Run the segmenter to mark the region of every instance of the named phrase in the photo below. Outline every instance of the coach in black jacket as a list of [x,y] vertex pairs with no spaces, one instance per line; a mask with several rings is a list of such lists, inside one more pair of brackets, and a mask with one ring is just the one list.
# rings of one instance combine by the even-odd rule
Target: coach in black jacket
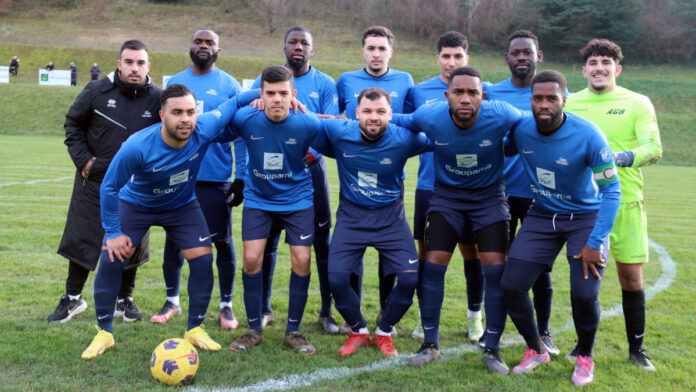
[[[65,322],[86,309],[87,305],[81,294],[90,270],[94,270],[100,257],[104,231],[101,225],[99,192],[102,180],[111,161],[123,142],[135,132],[160,121],[159,116],[161,89],[155,86],[148,74],[150,66],[147,48],[142,42],[133,40],[122,45],[116,71],[99,80],[90,82],[78,96],[66,115],[65,127],[68,151],[77,169],[66,223],[58,253],[70,260],[65,292],[56,309],[46,320]],[[149,260],[149,239],[147,233],[124,271],[115,316],[123,316],[125,321],[139,320],[143,317],[135,305],[131,296],[134,287],[136,268]]]

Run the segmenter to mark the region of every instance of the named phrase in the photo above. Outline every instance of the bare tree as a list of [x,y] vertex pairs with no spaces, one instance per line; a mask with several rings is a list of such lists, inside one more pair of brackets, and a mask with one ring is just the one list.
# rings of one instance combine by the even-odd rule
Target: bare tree
[[268,28],[270,34],[272,35],[277,28],[280,27],[285,20],[291,8],[293,1],[291,0],[252,0],[247,2],[255,13],[264,19]]

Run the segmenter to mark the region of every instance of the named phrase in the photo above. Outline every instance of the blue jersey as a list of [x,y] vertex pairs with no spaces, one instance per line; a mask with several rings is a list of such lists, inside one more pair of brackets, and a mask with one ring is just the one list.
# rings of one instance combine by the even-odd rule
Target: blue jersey
[[[241,92],[241,86],[233,77],[218,68],[203,75],[195,75],[192,71],[192,67],[172,76],[167,85],[177,83],[185,85],[196,95],[198,115],[211,110],[222,104],[226,100],[235,96]],[[228,182],[232,181],[232,152],[229,143],[210,144],[201,165],[197,180],[201,181]],[[247,152],[243,141],[239,140],[234,142],[235,177],[243,178],[246,171]]]
[[381,138],[373,142],[365,141],[362,137],[358,121],[353,120],[322,120],[323,127],[317,138],[312,144],[319,152],[335,151],[341,193],[341,197],[356,205],[370,209],[384,207],[401,198],[401,177],[405,163],[411,157],[431,148],[427,138],[423,133],[416,134],[403,128],[390,124]]
[[482,101],[477,119],[473,125],[466,129],[460,129],[454,124],[449,111],[449,104],[445,102],[422,106],[411,114],[394,116],[395,122],[412,130],[425,132],[433,144],[434,156],[435,180],[440,183],[452,187],[471,189],[484,188],[501,180],[504,158],[503,140],[507,132],[513,128],[523,115],[512,106],[504,102],[494,101]]
[[[428,79],[409,89],[404,108],[404,113],[411,113],[421,106],[427,104],[438,102],[447,102],[444,92],[448,89],[448,85],[438,76]],[[427,152],[420,155],[417,186],[417,189],[432,191],[434,188],[434,183],[435,177],[434,173],[433,152]]]
[[185,205],[195,199],[195,182],[204,156],[213,140],[221,134],[237,109],[237,98],[233,98],[214,110],[198,116],[195,129],[187,143],[182,148],[174,148],[166,144],[161,135],[161,123],[155,124],[131,135],[122,145],[108,168],[100,189],[101,215],[102,223],[108,239],[114,238],[122,234],[118,210],[118,199],[158,211],[169,211]]
[[543,209],[554,213],[565,214],[580,214],[599,211],[595,227],[587,243],[591,247],[599,249],[606,236],[610,233],[620,201],[620,187],[612,153],[607,140],[600,129],[591,122],[573,114],[566,113],[566,120],[558,130],[549,136],[545,136],[538,132],[535,120],[532,116],[525,117],[519,124],[512,135],[512,142],[521,159],[524,169],[531,182],[531,190],[534,196],[534,203]]
[[244,190],[245,207],[254,208],[269,211],[294,211],[313,207],[313,192],[311,175],[303,160],[312,141],[320,130],[321,124],[318,117],[311,113],[291,113],[282,121],[275,123],[264,112],[251,107],[246,107],[238,110],[223,137],[230,140],[238,136],[242,138],[246,144],[249,155],[247,180]]
[[365,89],[371,87],[378,87],[383,89],[389,93],[391,97],[391,107],[394,113],[403,113],[406,98],[409,88],[415,85],[410,74],[390,68],[386,73],[379,77],[375,77],[369,74],[363,69],[351,72],[343,73],[339,78],[336,85],[339,103],[339,112],[345,112],[347,118],[352,119],[356,119],[357,100],[360,93]]

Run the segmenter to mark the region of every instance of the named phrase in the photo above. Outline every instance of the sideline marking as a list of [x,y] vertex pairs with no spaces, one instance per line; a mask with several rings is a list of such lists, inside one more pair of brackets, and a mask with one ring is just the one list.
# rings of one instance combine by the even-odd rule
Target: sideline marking
[[31,185],[44,182],[52,182],[61,181],[74,178],[74,176],[68,176],[70,177],[65,176],[67,177],[60,177],[52,179],[40,179],[21,182],[0,183],[0,188],[12,185]]
[[[293,374],[279,378],[265,380],[247,386],[232,388],[192,388],[188,391],[236,392],[250,392],[292,389],[311,386],[318,382],[329,381],[355,376],[364,373],[394,368],[406,365],[407,354],[396,357],[392,357],[356,368],[344,367],[321,369],[309,373]],[[676,276],[676,264],[669,253],[656,242],[649,240],[649,245],[658,253],[658,257],[662,265],[662,274],[652,286],[646,289],[646,301],[652,299],[660,292],[668,288],[673,282]],[[467,343],[457,346],[448,347],[441,350],[441,358],[448,359],[456,358],[465,353],[479,351],[475,345]],[[601,309],[601,319],[620,315],[623,313],[621,303],[609,309]],[[523,338],[519,336],[504,340],[501,346],[523,343]],[[558,332],[575,327],[572,320],[558,328]]]

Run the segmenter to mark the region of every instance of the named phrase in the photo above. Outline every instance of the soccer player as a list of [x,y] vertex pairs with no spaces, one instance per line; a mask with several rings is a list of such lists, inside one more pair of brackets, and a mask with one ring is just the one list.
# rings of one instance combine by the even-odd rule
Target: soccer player
[[[536,74],[537,64],[542,61],[543,55],[540,49],[538,39],[532,32],[524,30],[516,30],[507,37],[507,50],[505,54],[505,61],[510,69],[511,77],[496,84],[487,87],[487,100],[501,100],[509,103],[522,111],[531,112],[531,81]],[[512,157],[506,157],[504,172],[506,190],[511,217],[509,232],[510,243],[514,240],[518,222],[522,222],[531,204],[534,197],[530,187],[531,183],[520,160],[520,156],[516,155]],[[543,272],[532,287],[538,327],[541,339],[550,354],[557,355],[561,352],[553,341],[549,328],[549,322],[551,311],[553,290],[550,272]]]
[[483,360],[492,373],[507,374],[508,370],[499,353],[500,338],[505,326],[506,313],[499,282],[505,267],[509,215],[502,174],[504,158],[502,145],[504,136],[521,119],[521,113],[511,105],[498,101],[485,101],[480,72],[471,67],[460,67],[451,72],[446,95],[448,102],[422,106],[412,114],[401,116],[396,122],[413,130],[425,132],[434,144],[435,183],[425,224],[426,260],[421,274],[419,302],[425,338],[423,344],[415,356],[408,360],[413,365],[421,365],[439,357],[439,323],[444,291],[444,277],[454,249],[469,224],[477,240],[477,245],[483,267],[485,282],[486,339]]
[[[310,60],[314,53],[312,33],[305,26],[294,26],[287,31],[284,42],[285,66],[292,70],[294,77],[294,86],[297,91],[296,99],[305,104],[309,111],[330,115],[338,115],[337,94],[333,79],[310,65]],[[339,333],[339,327],[332,313],[332,296],[329,288],[328,269],[329,239],[331,224],[330,198],[324,158],[311,149],[309,155],[309,169],[312,177],[315,231],[313,241],[321,298],[321,307],[318,321],[326,332],[334,334]],[[271,306],[272,283],[275,267],[277,248],[282,228],[274,227],[264,252],[263,270],[262,327],[275,319]],[[261,88],[261,75],[255,81],[251,88]]]
[[282,66],[269,66],[262,72],[260,93],[266,109],[259,111],[252,107],[242,109],[235,116],[229,128],[230,134],[242,137],[247,147],[249,155],[247,183],[244,192],[245,200],[242,219],[242,236],[244,251],[242,276],[244,289],[244,298],[249,330],[230,345],[232,351],[246,351],[263,341],[262,322],[262,294],[263,288],[262,267],[266,243],[271,233],[271,226],[281,224],[286,230],[286,241],[290,247],[292,269],[289,288],[288,321],[284,341],[301,354],[310,355],[315,353],[315,348],[299,331],[307,299],[310,280],[311,246],[314,234],[314,215],[311,176],[303,161],[309,147],[319,128],[319,119],[313,114],[289,114],[289,106],[296,93],[293,86],[293,72]]
[[[196,195],[206,220],[212,241],[217,251],[216,260],[219,281],[220,299],[219,321],[223,328],[234,329],[238,327],[238,322],[233,312],[232,299],[235,271],[235,255],[232,237],[232,211],[225,198],[228,191],[239,195],[236,199],[237,206],[242,200],[243,178],[246,173],[247,151],[242,140],[234,140],[235,180],[232,182],[232,169],[233,161],[232,150],[229,143],[214,143],[210,145],[202,161],[195,187]],[[173,76],[168,83],[173,84],[178,83],[186,86],[195,94],[198,114],[212,110],[228,99],[237,95],[241,90],[241,86],[233,77],[216,67],[216,61],[220,52],[218,35],[212,30],[204,29],[194,32],[191,41],[190,56],[193,63],[191,67]],[[160,312],[150,318],[150,322],[163,323],[181,313],[179,298],[180,275],[184,260],[173,241],[168,236],[164,249],[164,261],[162,266],[166,287],[167,298]]]
[[518,374],[529,372],[550,360],[548,351],[540,338],[528,292],[540,275],[551,270],[558,254],[566,243],[568,261],[570,265],[570,290],[573,318],[578,339],[578,355],[572,379],[576,385],[585,385],[593,381],[594,365],[591,354],[600,314],[598,296],[607,253],[607,238],[611,230],[619,206],[621,191],[611,150],[606,138],[598,127],[581,117],[564,112],[566,81],[563,75],[554,71],[542,71],[532,79],[532,104],[533,118],[525,117],[512,134],[513,150],[519,153],[526,173],[532,182],[534,201],[510,250],[507,264],[501,284],[509,315],[524,338],[528,347],[520,364],[513,369],[513,373]]
[[162,226],[189,262],[189,312],[185,339],[203,350],[218,350],[222,347],[210,338],[201,326],[206,314],[213,286],[211,235],[194,192],[196,178],[203,158],[210,143],[220,136],[236,110],[237,98],[231,98],[215,110],[197,116],[196,98],[190,90],[181,84],[172,84],[162,91],[160,117],[162,122],[146,128],[129,138],[116,155],[104,178],[101,189],[101,208],[102,224],[106,233],[105,244],[94,285],[95,308],[98,322],[98,333],[81,356],[86,359],[94,358],[115,344],[112,325],[113,308],[120,283],[123,267],[144,234],[153,225]]
[[[641,167],[656,163],[662,157],[662,149],[655,111],[648,97],[618,86],[616,80],[622,70],[620,63],[623,58],[620,46],[610,41],[602,39],[593,39],[580,51],[584,59],[583,74],[588,79],[588,87],[569,97],[566,110],[592,121],[605,133],[614,154],[622,189],[621,202],[614,227],[610,236],[611,253],[615,260],[620,284],[622,289],[623,310],[629,347],[629,359],[645,371],[655,371],[655,368],[646,354],[643,345],[645,330],[645,294],[643,288],[643,264],[648,262],[649,257],[646,214],[643,198],[643,183]],[[569,356],[578,354],[576,349]]]
[[[427,104],[446,101],[445,93],[450,75],[454,69],[468,65],[468,40],[462,33],[450,31],[439,37],[437,44],[438,53],[436,59],[441,72],[438,76],[428,79],[409,89],[405,105],[405,112],[409,113],[421,106]],[[483,275],[481,263],[476,250],[474,238],[470,238],[470,230],[459,242],[459,248],[464,259],[464,267],[467,289],[468,310],[467,319],[468,337],[471,342],[476,343],[483,334],[483,329],[481,319],[481,307],[483,299]],[[424,236],[426,213],[430,205],[429,201],[432,194],[435,181],[432,152],[427,152],[420,155],[417,185],[415,195],[414,224],[414,238],[418,243],[418,255],[421,264],[425,262],[426,252]],[[420,338],[424,337],[423,333],[416,328],[411,336]]]
[[[66,115],[65,128],[68,151],[77,169],[65,227],[57,253],[69,260],[65,291],[54,311],[46,320],[66,322],[88,308],[81,294],[90,271],[96,268],[101,252],[104,233],[100,216],[100,188],[104,175],[114,156],[125,140],[135,132],[158,122],[157,114],[160,109],[160,89],[156,87],[148,74],[150,65],[147,47],[141,41],[131,40],[122,44],[116,70],[98,81],[89,83],[78,96]],[[127,322],[139,320],[143,318],[132,297],[137,267],[149,260],[149,238],[146,234],[142,239],[123,272],[116,311]]]
[[[342,74],[337,81],[336,85],[339,99],[339,111],[344,112],[349,119],[355,119],[358,104],[357,99],[361,91],[369,87],[378,87],[387,91],[391,97],[391,107],[394,113],[403,113],[408,89],[414,85],[413,80],[410,74],[390,68],[389,61],[393,53],[393,44],[394,36],[388,28],[381,26],[372,26],[365,30],[362,37],[362,51],[366,66],[362,69]],[[380,257],[379,268],[380,315],[377,316],[378,323],[389,295],[394,286],[395,275],[383,275],[383,268],[384,260]],[[360,293],[360,283],[352,285]]]
[[365,89],[359,94],[356,115],[358,121],[348,120],[325,120],[323,129],[313,147],[328,154],[335,154],[339,175],[341,195],[329,256],[329,278],[331,289],[336,300],[336,306],[352,330],[347,341],[340,349],[340,355],[353,354],[358,348],[370,344],[370,335],[360,309],[360,297],[351,287],[351,277],[362,273],[362,261],[366,247],[373,246],[383,257],[385,274],[397,276],[397,283],[387,300],[382,318],[374,335],[373,342],[387,357],[399,354],[394,346],[391,331],[412,304],[412,298],[418,282],[418,257],[404,211],[401,176],[407,159],[431,148],[426,137],[388,123],[392,116],[391,95],[382,89],[373,87]]

